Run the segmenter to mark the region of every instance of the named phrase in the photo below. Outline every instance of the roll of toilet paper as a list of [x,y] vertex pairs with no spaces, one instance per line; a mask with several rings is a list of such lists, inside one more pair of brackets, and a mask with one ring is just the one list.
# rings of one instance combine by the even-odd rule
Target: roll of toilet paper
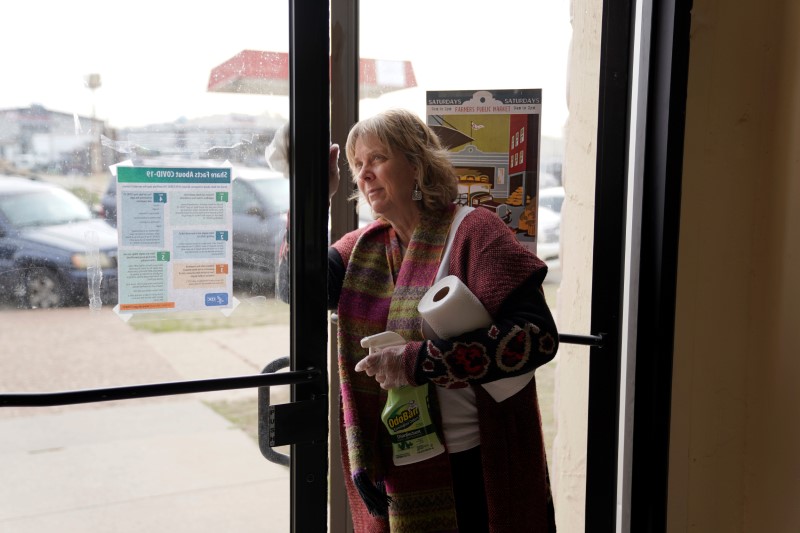
[[419,313],[437,336],[442,339],[447,339],[480,328],[490,325],[493,320],[480,301],[459,278],[453,275],[448,275],[433,285],[422,298],[418,306]]
[[[449,274],[433,285],[422,298],[418,306],[418,311],[431,330],[441,339],[448,339],[473,330],[489,326],[492,322],[492,318],[480,301],[458,277]],[[499,380],[481,385],[496,401],[501,402],[523,389],[533,377],[534,370],[525,374]]]

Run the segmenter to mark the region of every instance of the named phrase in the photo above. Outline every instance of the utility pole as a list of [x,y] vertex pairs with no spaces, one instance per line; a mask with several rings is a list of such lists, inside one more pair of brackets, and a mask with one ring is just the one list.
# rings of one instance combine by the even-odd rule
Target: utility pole
[[101,128],[98,127],[98,122],[96,118],[96,107],[95,92],[101,85],[101,80],[100,75],[96,73],[85,75],[85,84],[92,92],[92,112],[91,116],[92,122],[92,134],[93,138],[90,148],[90,159],[91,171],[93,175],[101,174],[103,171],[101,141]]

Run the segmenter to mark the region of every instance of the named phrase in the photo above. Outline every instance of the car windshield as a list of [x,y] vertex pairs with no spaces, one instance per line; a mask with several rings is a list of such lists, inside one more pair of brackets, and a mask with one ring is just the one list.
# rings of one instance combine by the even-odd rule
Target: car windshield
[[23,227],[56,225],[87,220],[92,218],[90,208],[79,199],[67,191],[55,190],[39,191],[0,197],[0,210],[10,223],[16,227]]

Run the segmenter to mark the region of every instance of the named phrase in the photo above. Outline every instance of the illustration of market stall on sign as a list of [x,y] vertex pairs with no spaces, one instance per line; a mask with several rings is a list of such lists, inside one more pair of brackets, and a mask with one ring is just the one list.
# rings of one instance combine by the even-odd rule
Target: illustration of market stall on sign
[[450,151],[450,155],[459,176],[458,204],[492,210],[515,232],[519,241],[531,250],[536,251],[537,205],[541,133],[541,89],[517,90],[439,91],[427,91],[427,122],[437,133]]

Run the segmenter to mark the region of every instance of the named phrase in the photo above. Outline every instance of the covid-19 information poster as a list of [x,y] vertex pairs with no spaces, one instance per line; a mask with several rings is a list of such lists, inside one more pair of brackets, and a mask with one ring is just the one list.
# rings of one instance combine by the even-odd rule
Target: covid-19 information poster
[[123,313],[212,309],[228,309],[232,307],[232,233],[231,196],[232,172],[231,167],[202,168],[141,167],[117,166],[117,218],[119,242],[118,257],[119,297],[118,312]]

